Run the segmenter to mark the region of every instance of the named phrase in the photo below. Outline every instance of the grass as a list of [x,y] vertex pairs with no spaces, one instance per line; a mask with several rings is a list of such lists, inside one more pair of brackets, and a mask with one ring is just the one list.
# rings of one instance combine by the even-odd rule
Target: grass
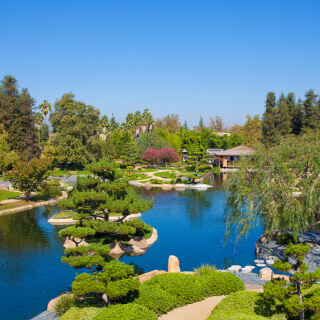
[[14,198],[18,197],[21,193],[20,192],[8,191],[0,191],[0,201]]
[[147,168],[140,168],[142,169],[134,170],[139,173],[139,172],[143,173],[148,172],[157,172],[158,170],[157,169]]
[[28,203],[27,202],[23,200],[20,200],[18,201],[6,204],[0,204],[0,211],[5,210],[16,208],[21,206],[28,205]]
[[140,181],[140,183],[145,184],[148,182],[150,182],[149,178],[148,180]]
[[164,172],[159,172],[154,174],[154,176],[160,177],[168,179],[174,179],[176,178],[176,174],[172,172],[166,171]]
[[[52,176],[60,177],[65,176],[68,172],[72,175],[91,175],[94,173],[84,170],[49,170],[49,175]],[[77,173],[70,173],[71,171],[75,172]]]
[[135,173],[133,176],[132,180],[143,180],[148,179],[150,178],[142,174]]
[[51,218],[55,219],[67,219],[73,217],[76,213],[77,212],[69,211],[63,211],[65,212],[61,212],[57,214],[56,214]]
[[146,240],[149,239],[152,235],[153,231],[153,227],[145,223],[144,229],[145,235],[144,233],[144,237]]

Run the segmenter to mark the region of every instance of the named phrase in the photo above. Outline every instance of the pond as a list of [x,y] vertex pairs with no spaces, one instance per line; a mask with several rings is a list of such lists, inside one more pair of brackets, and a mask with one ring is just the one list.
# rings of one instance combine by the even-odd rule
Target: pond
[[[253,264],[254,256],[254,244],[264,230],[259,226],[250,232],[248,239],[239,246],[235,248],[231,241],[224,247],[222,243],[225,229],[223,213],[226,194],[225,189],[226,175],[221,175],[214,178],[209,183],[214,186],[205,191],[187,190],[182,192],[172,191],[165,191],[155,188],[149,191],[143,188],[136,190],[144,196],[154,197],[155,201],[154,207],[142,216],[143,220],[157,229],[159,237],[157,242],[147,250],[145,255],[137,257],[124,256],[121,260],[135,265],[138,273],[147,272],[155,269],[166,270],[169,255],[173,254],[179,258],[181,271],[190,271],[204,263],[214,264],[218,268],[224,268],[228,265],[233,264],[245,265]],[[63,239],[58,237],[58,231],[64,227],[53,226],[47,222],[56,207],[44,207],[8,215],[0,216],[0,319],[13,320],[27,320],[45,310],[50,299],[54,298],[69,288],[74,277],[75,273],[74,269],[60,262],[63,252]]]

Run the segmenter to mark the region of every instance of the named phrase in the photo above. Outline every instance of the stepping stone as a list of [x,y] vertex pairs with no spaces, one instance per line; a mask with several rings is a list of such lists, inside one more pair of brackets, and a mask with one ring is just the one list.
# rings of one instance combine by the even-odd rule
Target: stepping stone
[[257,263],[256,265],[259,267],[266,267],[266,264],[262,263]]
[[266,259],[266,264],[269,265],[273,265],[274,264],[274,260],[272,259],[268,259],[267,261]]
[[255,262],[253,263],[258,264],[263,264],[264,262],[264,260],[258,259],[253,261]]
[[229,266],[228,271],[240,271],[241,270],[241,266],[237,265],[234,265],[230,267]]
[[255,267],[253,266],[246,266],[240,270],[244,273],[251,273]]

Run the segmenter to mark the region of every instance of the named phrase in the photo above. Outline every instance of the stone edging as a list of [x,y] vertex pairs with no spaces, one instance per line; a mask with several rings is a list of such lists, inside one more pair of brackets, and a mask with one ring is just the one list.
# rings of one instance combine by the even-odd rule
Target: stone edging
[[156,229],[154,228],[153,227],[153,232],[150,238],[148,239],[146,239],[146,240],[148,247],[149,247],[157,241],[158,237],[158,233]]
[[145,187],[146,189],[154,187],[162,188],[164,190],[168,190],[175,189],[178,191],[183,191],[186,189],[203,189],[212,188],[213,186],[205,184],[199,183],[201,184],[150,184],[152,183],[148,184],[149,183],[144,184],[138,181],[131,180],[129,183],[130,185],[138,187]]
[[[68,219],[57,219],[51,218],[47,221],[53,225],[71,225],[75,224],[80,220],[74,220],[70,218]],[[133,219],[137,219],[141,217],[141,213],[137,213],[135,214],[131,214],[127,216],[122,220],[124,221],[128,221]],[[114,222],[120,220],[124,216],[111,216],[113,217],[109,217],[109,221],[112,222]]]
[[10,209],[2,210],[0,211],[0,215],[3,214],[15,213],[16,212],[27,210],[38,207],[48,205],[53,205],[57,204],[58,201],[63,199],[63,197],[61,197],[57,199],[52,198],[47,201],[44,201],[31,204],[18,207]]

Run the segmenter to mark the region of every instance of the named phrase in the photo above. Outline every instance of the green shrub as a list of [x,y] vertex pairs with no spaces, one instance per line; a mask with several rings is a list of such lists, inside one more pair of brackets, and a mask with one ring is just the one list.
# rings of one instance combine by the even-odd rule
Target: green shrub
[[61,320],[90,320],[94,318],[105,306],[105,305],[102,300],[97,299],[97,298],[90,297],[76,302],[76,305],[71,308],[58,319]]
[[295,236],[291,233],[282,233],[280,232],[277,237],[277,241],[282,244],[285,245],[289,245],[290,243],[295,244],[299,242],[298,236]]
[[280,320],[287,319],[280,302],[276,300],[275,301],[264,299],[263,294],[258,292],[250,291],[241,291],[232,293],[222,300],[212,311],[211,315],[206,320],[252,320],[275,319]]
[[221,171],[222,170],[218,167],[214,167],[212,172],[214,173],[212,174],[219,174]]
[[54,306],[55,311],[58,315],[62,315],[72,307],[75,305],[76,301],[76,299],[74,295],[69,293],[65,293],[67,294],[62,295],[60,299],[58,301]]
[[182,183],[182,179],[179,177],[178,177],[175,182],[176,182],[176,184]]
[[241,279],[235,275],[228,272],[211,272],[198,277],[199,281],[206,292],[206,296],[212,296],[227,295],[233,292],[245,290],[245,287]]
[[50,186],[48,189],[46,194],[51,197],[53,197],[62,196],[62,192],[61,189],[55,186]]
[[94,320],[104,320],[108,319],[117,320],[157,320],[157,315],[152,311],[143,306],[132,303],[127,304],[119,304],[110,306],[105,308],[98,314],[94,318]]
[[163,184],[163,181],[158,179],[150,179],[151,184]]
[[206,264],[202,264],[201,267],[197,268],[194,268],[195,275],[200,276],[216,271],[216,267],[214,265]]
[[168,293],[175,296],[178,306],[181,306],[202,300],[206,297],[204,289],[200,286],[200,284],[198,280],[199,278],[192,275],[181,273],[167,273],[165,274],[159,275],[145,282],[143,286],[153,286],[156,291],[158,287],[159,288],[164,290]]
[[173,309],[177,306],[177,301],[175,296],[160,288],[156,286],[141,285],[138,291],[138,298],[134,299],[134,303],[144,306],[156,313],[157,315],[161,315],[166,313]]

